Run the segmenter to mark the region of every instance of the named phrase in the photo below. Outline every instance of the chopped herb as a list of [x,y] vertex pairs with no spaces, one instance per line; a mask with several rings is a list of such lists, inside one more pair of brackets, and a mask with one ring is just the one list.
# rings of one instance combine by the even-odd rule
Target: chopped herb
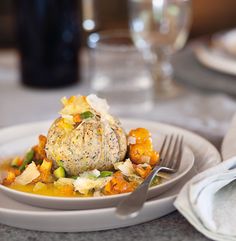
[[91,118],[95,115],[91,112],[89,111],[87,111],[80,114],[81,119],[86,119]]
[[72,176],[69,178],[75,179],[75,180],[79,177],[77,176]]
[[97,179],[97,176],[93,174],[89,173],[83,176],[89,179]]
[[20,171],[22,171],[26,168],[26,164],[27,165],[31,162],[32,162],[34,155],[34,150],[31,149],[31,150],[27,152],[24,159],[22,164],[19,168]]
[[63,161],[61,160],[59,161],[57,161],[57,165],[60,167],[63,167]]
[[114,173],[110,171],[101,171],[100,174],[99,178],[100,177],[107,177],[112,175]]

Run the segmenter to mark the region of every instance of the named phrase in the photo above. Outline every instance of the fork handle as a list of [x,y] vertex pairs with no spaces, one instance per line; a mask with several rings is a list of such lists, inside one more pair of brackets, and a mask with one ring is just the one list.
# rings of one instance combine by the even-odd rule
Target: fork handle
[[168,170],[168,168],[160,166],[156,166],[153,170],[144,181],[143,183],[138,186],[138,188],[127,197],[118,204],[116,211],[116,215],[123,219],[137,216],[139,212],[142,208],[147,198],[147,195],[150,184],[151,183],[153,179],[160,170]]

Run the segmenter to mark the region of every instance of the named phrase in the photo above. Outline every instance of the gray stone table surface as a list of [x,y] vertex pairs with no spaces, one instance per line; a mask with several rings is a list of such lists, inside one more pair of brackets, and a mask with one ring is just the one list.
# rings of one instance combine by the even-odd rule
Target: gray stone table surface
[[175,212],[159,219],[142,224],[130,227],[112,230],[104,231],[100,231],[85,233],[87,232],[79,233],[56,233],[40,232],[24,230],[10,227],[0,224],[0,241],[57,241],[124,241],[191,241],[205,241],[210,239],[205,238],[202,234],[196,231],[179,213]]
[[[114,113],[127,117],[140,117],[158,121],[164,121],[173,124],[178,125],[197,132],[203,135],[219,147],[222,139],[227,129],[231,119],[236,109],[236,101],[225,94],[219,93],[207,93],[190,89],[177,99],[170,101],[157,103],[149,113],[132,113],[124,108],[124,113],[114,109]],[[86,94],[90,92],[89,87],[83,84],[59,90],[42,91],[23,87],[19,83],[19,72],[17,66],[17,57],[14,51],[10,52],[0,53],[0,127],[8,126],[20,123],[50,119],[55,118],[59,108],[58,100],[65,95],[78,94],[76,93]],[[195,241],[208,240],[204,236],[195,230],[177,211],[162,218],[149,222],[131,227],[106,231],[83,233],[50,233],[24,230],[3,225],[0,224],[0,241],[38,241],[61,240],[65,241],[78,240],[102,240],[119,241],[134,240],[138,241],[145,240],[159,240],[157,241],[178,240],[184,241],[191,240]],[[205,69],[196,63],[196,60],[187,47],[180,55],[175,57],[176,76],[183,83],[194,81],[191,77],[191,72],[201,78],[210,78],[210,82],[213,82],[214,78],[220,76],[216,73],[211,72],[209,76]],[[179,70],[185,68],[185,72]],[[197,64],[197,68],[193,67]]]

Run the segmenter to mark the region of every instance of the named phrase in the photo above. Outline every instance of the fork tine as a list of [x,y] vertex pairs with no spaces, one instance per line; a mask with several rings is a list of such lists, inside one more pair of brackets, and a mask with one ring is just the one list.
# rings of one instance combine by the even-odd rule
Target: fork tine
[[159,154],[161,159],[161,164],[162,166],[165,161],[165,154],[167,150],[168,146],[168,144],[170,136],[168,134],[165,138],[164,142],[163,143]]
[[170,157],[168,157],[169,163],[168,161],[167,165],[169,168],[173,168],[175,166],[176,158],[177,155],[176,154],[177,149],[178,151],[177,147],[179,140],[179,135],[177,135],[175,139],[175,141],[173,145],[172,151],[170,155]]
[[168,161],[168,155],[171,145],[173,138],[173,134],[171,134],[171,135],[168,139],[168,141],[165,146],[166,147],[165,149],[165,153],[163,153],[162,158],[162,164],[161,162],[162,166],[166,166]]
[[182,159],[183,147],[183,136],[181,136],[181,139],[180,139],[178,147],[177,146],[178,150],[176,160],[176,162],[173,167],[174,170],[178,170]]
[[162,156],[163,152],[166,142],[167,138],[167,134],[164,139],[163,143],[159,152],[160,158]]

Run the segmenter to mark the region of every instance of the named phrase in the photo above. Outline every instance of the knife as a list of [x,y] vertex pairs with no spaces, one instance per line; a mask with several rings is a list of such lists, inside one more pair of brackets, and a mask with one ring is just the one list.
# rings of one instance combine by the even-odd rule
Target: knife
[[223,160],[226,160],[234,156],[236,156],[236,113],[233,117],[232,121],[228,130],[223,140],[221,148],[221,152]]

